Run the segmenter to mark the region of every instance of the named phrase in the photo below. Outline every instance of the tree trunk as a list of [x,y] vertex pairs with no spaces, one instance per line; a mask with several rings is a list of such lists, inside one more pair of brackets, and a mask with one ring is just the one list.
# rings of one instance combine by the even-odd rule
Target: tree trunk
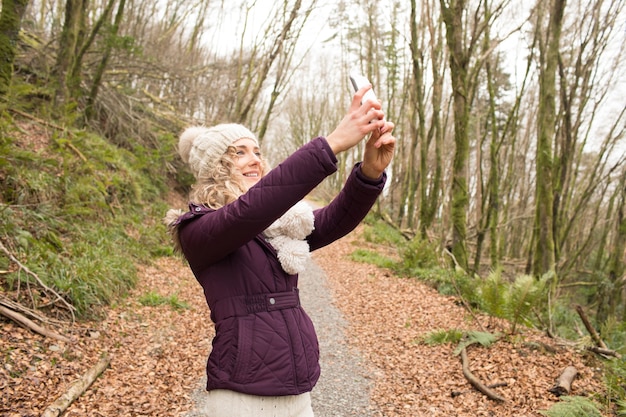
[[434,141],[434,149],[435,153],[434,164],[434,174],[428,192],[427,205],[422,213],[424,217],[419,220],[425,225],[422,229],[422,235],[426,238],[426,230],[432,226],[436,218],[437,212],[440,208],[442,193],[442,185],[444,173],[443,151],[444,149],[444,130],[442,126],[440,109],[442,108],[443,94],[443,68],[445,67],[444,58],[444,36],[442,32],[443,26],[438,19],[432,17],[433,13],[429,10],[425,10],[422,18],[428,22],[430,32],[433,39],[430,53],[431,63],[431,76],[433,81],[431,104],[432,113],[431,118],[431,125],[428,130],[427,139],[428,144]]
[[6,96],[10,86],[13,73],[13,65],[16,53],[15,46],[18,40],[22,19],[28,4],[28,0],[2,0],[2,9],[0,15],[0,100],[4,100]]
[[[558,66],[561,28],[566,0],[550,0],[550,13],[548,26],[545,32],[546,39],[539,42],[540,47],[539,102],[537,128],[536,206],[535,213],[535,246],[532,270],[534,275],[539,276],[555,269],[554,215],[553,210],[554,197],[553,190],[553,145],[555,134],[556,112],[556,75]],[[537,27],[538,33],[542,32],[541,13]]]
[[[609,311],[611,315],[615,314],[619,303],[622,301],[624,284],[626,245],[626,168],[622,174],[620,186],[621,191],[620,200],[617,210],[617,217],[615,235],[609,259],[609,280],[613,283],[614,291],[610,294],[609,303]],[[623,309],[623,317],[626,318],[626,308]],[[622,302],[622,306],[625,304]]]
[[469,199],[467,173],[467,162],[469,154],[469,140],[468,136],[469,114],[469,107],[468,68],[469,64],[468,53],[463,50],[463,39],[465,35],[465,29],[463,17],[465,13],[465,0],[450,0],[446,6],[446,0],[440,0],[443,18],[447,31],[447,41],[450,55],[449,62],[453,93],[454,125],[454,134],[455,150],[453,164],[453,176],[451,190],[452,252],[459,266],[465,270],[468,270],[468,258],[466,244],[466,236],[467,210]]
[[84,29],[84,22],[87,4],[87,0],[67,0],[65,8],[65,19],[59,43],[59,48],[56,61],[55,72],[57,83],[56,100],[63,102],[69,97],[69,84],[73,85],[80,82],[75,80],[71,81],[68,79],[71,75],[77,56],[79,49],[79,41]]
[[[102,81],[102,79],[111,55],[113,40],[117,36],[122,19],[126,2],[125,0],[120,0],[113,25],[108,36],[111,38],[106,44],[106,48],[96,71],[90,92],[87,101],[85,113],[88,120],[94,117],[94,113],[93,106],[97,97]],[[110,5],[112,6],[113,2],[111,0]]]
[[[493,65],[495,64],[497,70],[497,59],[488,58],[485,64],[488,98],[485,126],[485,134],[489,141],[489,171],[485,187],[485,196],[480,200],[481,207],[484,207],[481,218],[477,219],[478,231],[477,230],[476,250],[473,271],[479,273],[482,254],[482,248],[488,231],[490,239],[490,259],[492,268],[497,269],[499,263],[497,229],[499,205],[499,186],[498,123],[496,113],[496,89]],[[483,53],[486,55],[491,47],[491,41],[488,29],[483,42]],[[491,13],[488,2],[485,2],[484,8],[487,21]],[[480,164],[481,160],[476,162]]]
[[[424,73],[422,49],[418,37],[418,25],[416,1],[411,0],[411,38],[410,45],[412,64],[412,78],[411,135],[411,141],[408,154],[408,164],[405,171],[406,180],[405,184],[406,188],[405,192],[407,196],[406,204],[407,208],[407,227],[413,228],[415,220],[416,195],[419,177],[420,197],[420,222],[423,238],[425,234],[425,227],[424,216],[426,200],[427,182],[428,175],[426,175],[428,168],[427,162],[428,148],[425,135]],[[420,155],[419,160],[419,172],[416,172],[416,165],[418,142]],[[401,204],[401,210],[404,209],[405,204]]]

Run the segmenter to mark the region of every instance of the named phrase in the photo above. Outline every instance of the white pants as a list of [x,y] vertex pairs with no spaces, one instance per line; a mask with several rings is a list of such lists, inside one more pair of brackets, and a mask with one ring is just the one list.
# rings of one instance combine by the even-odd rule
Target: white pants
[[240,393],[228,390],[211,390],[206,393],[207,397],[203,402],[205,405],[206,417],[315,417],[312,410],[310,393],[305,393],[300,395],[286,396],[257,396]]

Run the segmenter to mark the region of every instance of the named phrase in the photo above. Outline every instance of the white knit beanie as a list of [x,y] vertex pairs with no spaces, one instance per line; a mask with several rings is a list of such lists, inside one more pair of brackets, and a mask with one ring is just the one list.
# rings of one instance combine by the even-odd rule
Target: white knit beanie
[[178,151],[184,162],[188,164],[194,176],[198,179],[200,171],[205,167],[216,165],[223,154],[226,153],[228,147],[238,140],[244,138],[249,138],[258,144],[256,137],[252,132],[242,125],[233,123],[229,124],[221,124],[209,128],[201,126],[193,126],[184,130],[180,137],[179,142]]

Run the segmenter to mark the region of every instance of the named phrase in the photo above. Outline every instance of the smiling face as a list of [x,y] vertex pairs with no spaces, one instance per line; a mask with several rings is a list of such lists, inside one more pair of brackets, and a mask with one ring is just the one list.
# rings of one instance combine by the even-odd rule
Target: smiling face
[[237,157],[235,161],[236,168],[240,171],[249,187],[251,187],[259,181],[263,175],[263,169],[262,158],[259,146],[257,144],[254,140],[247,138],[241,138],[234,142],[233,145],[236,149],[236,153]]

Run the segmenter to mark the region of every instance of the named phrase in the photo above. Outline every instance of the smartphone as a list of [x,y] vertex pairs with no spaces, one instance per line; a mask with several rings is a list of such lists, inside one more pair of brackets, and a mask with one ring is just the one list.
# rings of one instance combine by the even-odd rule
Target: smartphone
[[[371,84],[369,80],[365,77],[355,72],[352,72],[349,77],[355,92],[364,86]],[[377,101],[376,95],[372,88],[365,93],[363,97],[362,102],[369,100]]]

